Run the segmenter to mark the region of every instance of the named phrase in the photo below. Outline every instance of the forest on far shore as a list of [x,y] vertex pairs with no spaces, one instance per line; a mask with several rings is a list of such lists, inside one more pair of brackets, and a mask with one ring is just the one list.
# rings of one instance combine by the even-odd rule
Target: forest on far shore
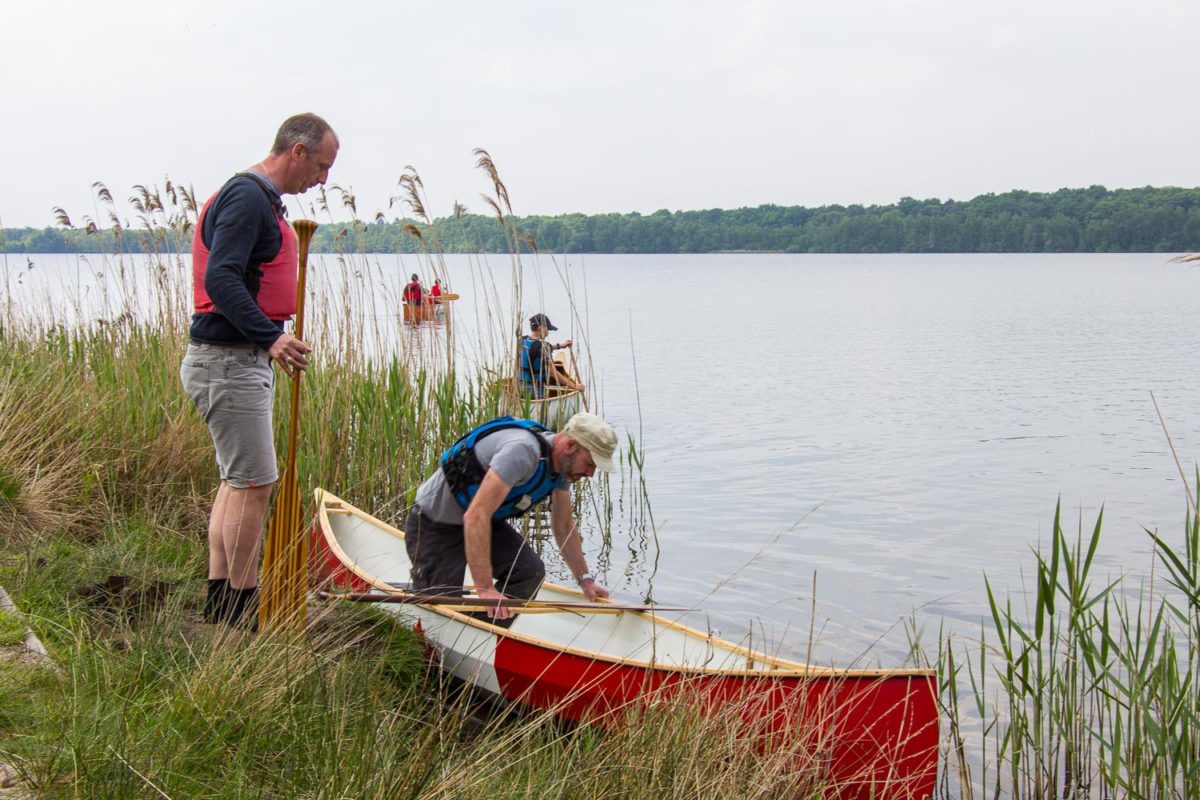
[[[314,252],[411,253],[434,249],[447,253],[497,253],[536,250],[553,253],[703,253],[728,252],[862,253],[1107,252],[1188,252],[1200,250],[1200,188],[1150,187],[1111,190],[1094,186],[1043,193],[1020,191],[982,195],[967,201],[903,198],[892,205],[834,205],[815,207],[764,205],[753,208],[617,213],[511,217],[505,227],[495,216],[472,213],[458,205],[454,214],[428,222],[398,218],[322,223],[313,241]],[[125,224],[117,229],[51,227],[0,229],[0,253],[139,252],[150,247],[191,248],[186,236],[148,237],[144,230]],[[519,232],[516,241],[508,241],[506,230]]]

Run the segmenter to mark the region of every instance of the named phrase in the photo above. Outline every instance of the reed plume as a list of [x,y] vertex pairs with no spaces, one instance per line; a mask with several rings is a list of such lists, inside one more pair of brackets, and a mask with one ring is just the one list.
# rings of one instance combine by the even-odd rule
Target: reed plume
[[507,188],[499,176],[498,170],[488,151],[482,148],[477,148],[472,151],[477,158],[476,166],[481,169],[487,174],[493,185],[496,194],[508,214],[511,215],[512,211]]

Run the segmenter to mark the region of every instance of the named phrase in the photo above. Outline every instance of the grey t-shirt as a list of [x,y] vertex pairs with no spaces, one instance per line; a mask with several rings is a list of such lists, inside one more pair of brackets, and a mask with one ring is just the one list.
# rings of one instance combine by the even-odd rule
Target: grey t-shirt
[[[533,437],[541,435],[551,446],[556,434],[550,433],[539,434],[519,429],[503,429],[477,440],[474,452],[485,470],[493,468],[509,487],[520,485],[532,477],[542,456],[541,448]],[[418,488],[415,499],[423,516],[434,521],[448,524],[463,525],[464,510],[455,499],[448,486],[440,468]],[[565,475],[560,475],[555,489],[567,488],[570,484]]]

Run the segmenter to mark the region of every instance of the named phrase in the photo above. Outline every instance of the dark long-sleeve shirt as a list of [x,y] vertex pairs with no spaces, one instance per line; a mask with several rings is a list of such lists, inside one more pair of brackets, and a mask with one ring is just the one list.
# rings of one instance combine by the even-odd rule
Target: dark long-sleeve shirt
[[204,277],[204,288],[215,307],[211,313],[194,313],[190,329],[191,341],[212,344],[237,344],[252,343],[267,350],[283,331],[283,322],[270,320],[258,305],[257,298],[262,275],[261,266],[276,257],[283,243],[276,209],[282,210],[281,196],[255,176],[243,173],[234,177],[223,186],[204,214],[200,234],[210,253]]

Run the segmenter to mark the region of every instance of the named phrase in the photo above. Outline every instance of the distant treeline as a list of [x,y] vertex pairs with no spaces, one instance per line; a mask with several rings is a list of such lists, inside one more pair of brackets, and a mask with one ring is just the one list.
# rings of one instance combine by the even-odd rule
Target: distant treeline
[[[742,209],[640,213],[512,217],[503,227],[495,217],[473,214],[436,219],[431,225],[402,219],[322,224],[313,242],[316,252],[413,253],[435,246],[443,252],[509,252],[514,248],[559,253],[703,253],[729,251],[828,253],[1082,252],[1175,252],[1200,250],[1200,188],[1151,187],[1115,190],[1095,186],[1085,189],[1063,189],[1049,194],[1021,191],[983,195],[967,201],[904,198],[892,205],[803,207],[767,205]],[[88,233],[73,229],[21,229],[3,230],[0,249],[9,252],[104,252],[117,246],[110,230]],[[146,235],[128,228],[122,232],[120,248],[133,253],[144,248]],[[154,247],[187,240],[184,236],[163,237],[159,231]]]

